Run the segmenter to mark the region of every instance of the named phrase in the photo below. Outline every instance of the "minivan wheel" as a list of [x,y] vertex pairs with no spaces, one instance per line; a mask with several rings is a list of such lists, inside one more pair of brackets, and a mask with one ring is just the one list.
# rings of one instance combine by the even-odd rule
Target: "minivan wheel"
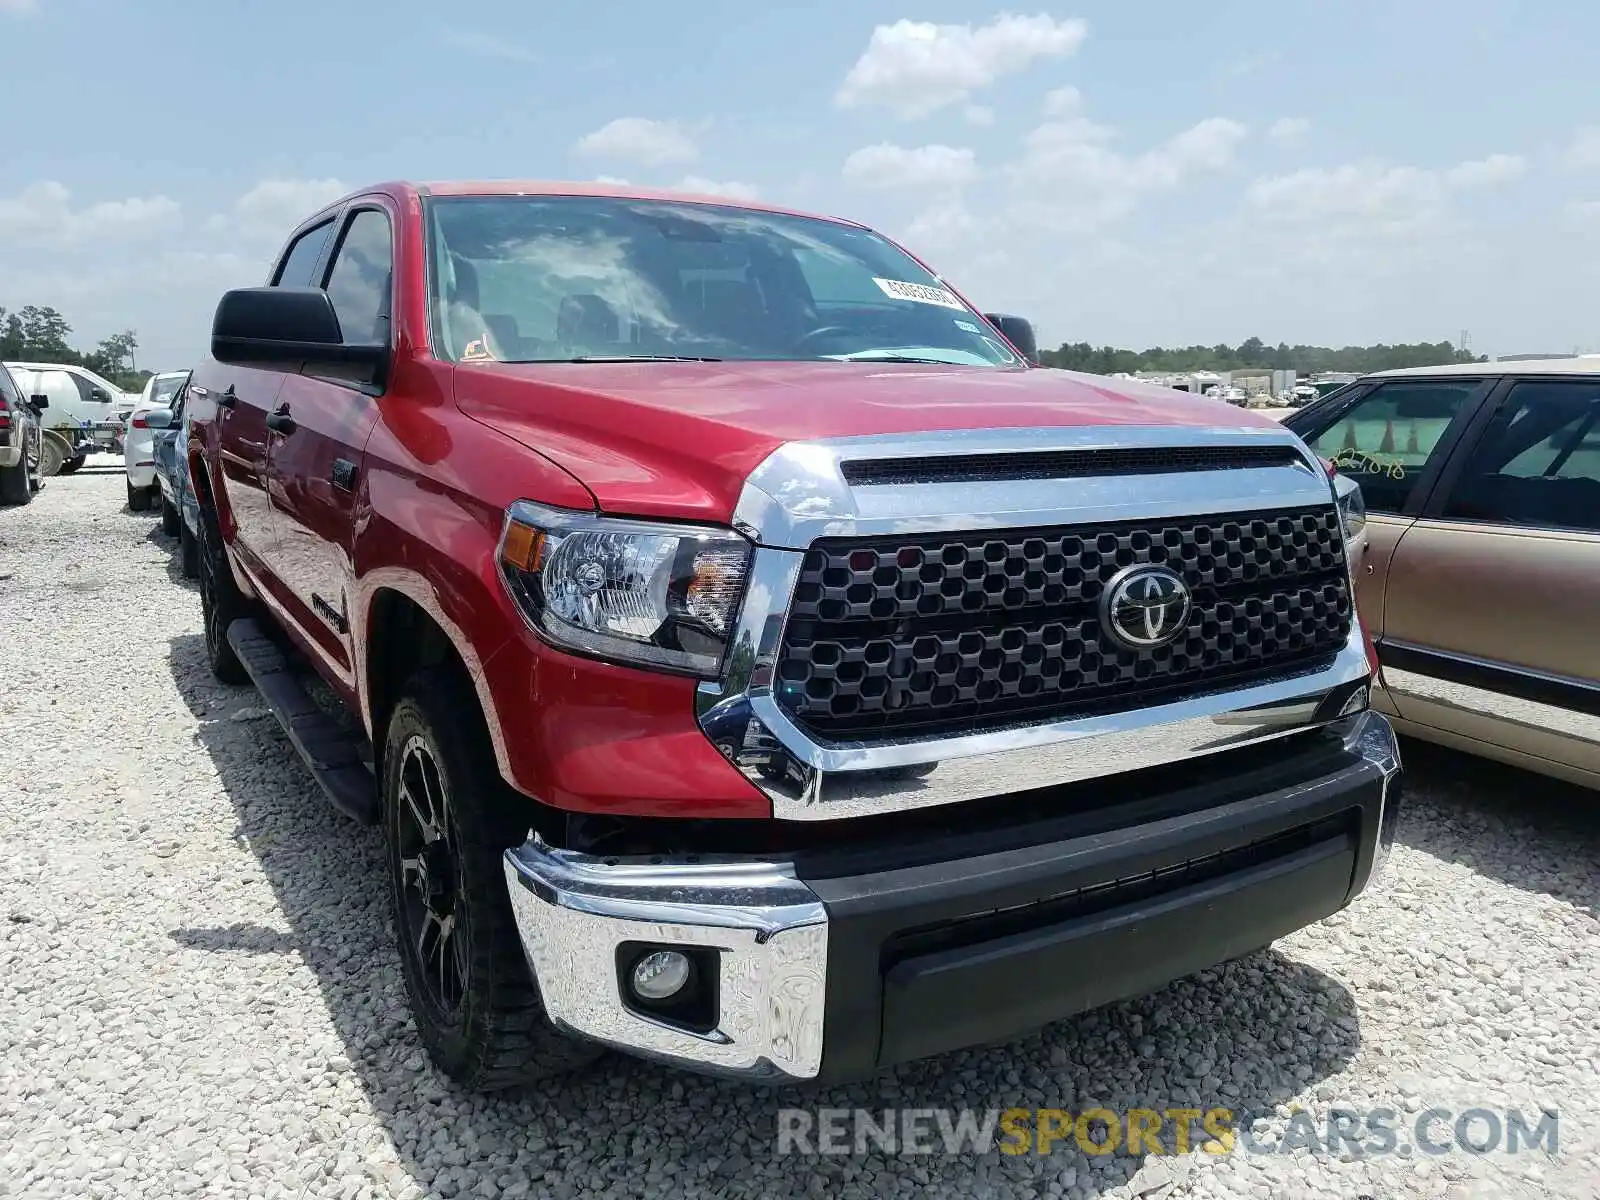
[[86,455],[81,454],[74,457],[68,458],[62,463],[59,469],[59,473],[64,475],[74,473],[85,465],[86,461]]
[[562,1034],[547,1020],[514,923],[503,871],[503,852],[527,836],[530,800],[514,793],[500,778],[472,689],[456,671],[430,668],[413,676],[389,721],[385,742],[382,785],[386,857],[392,911],[407,998],[422,1041],[437,1068],[466,1088],[491,1090],[527,1083],[586,1065],[603,1053],[598,1047]]
[[186,523],[180,519],[178,536],[180,567],[183,577],[187,579],[195,579],[199,571],[197,540]]
[[161,501],[161,527],[163,534],[169,537],[176,537],[180,535],[180,529],[182,525],[181,515],[175,505],[163,495]]
[[213,674],[219,681],[230,684],[241,684],[248,681],[248,675],[227,640],[227,631],[233,620],[246,615],[246,603],[232,576],[214,514],[208,509],[202,509],[200,522],[199,571],[204,633],[208,662]]
[[138,512],[148,511],[152,501],[149,489],[135,487],[129,480],[126,485],[128,506],[131,511]]

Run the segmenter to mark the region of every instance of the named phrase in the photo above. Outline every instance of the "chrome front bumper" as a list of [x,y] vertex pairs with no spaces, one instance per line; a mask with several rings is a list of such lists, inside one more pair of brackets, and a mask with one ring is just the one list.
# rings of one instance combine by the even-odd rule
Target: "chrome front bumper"
[[[824,1034],[831,992],[883,986],[881,978],[830,977],[830,932],[849,937],[830,917],[824,883],[809,884],[787,863],[602,859],[560,850],[535,839],[505,854],[505,871],[515,921],[549,1018],[561,1029],[620,1050],[708,1072],[758,1078],[807,1080],[823,1073]],[[1361,778],[1361,798],[1335,795],[1320,801],[1326,809],[1359,802],[1363,813],[1348,894],[1323,911],[1330,913],[1370,885],[1383,868],[1394,833],[1401,765],[1393,732],[1383,716],[1370,712],[1344,718],[1332,725],[1355,760],[1351,776]],[[643,1014],[624,999],[623,960],[630,944],[705,947],[716,953],[719,1001],[714,1028],[699,1033]],[[972,890],[991,864],[946,864],[963,890]],[[1294,790],[1295,798],[1318,790],[1308,785]]]

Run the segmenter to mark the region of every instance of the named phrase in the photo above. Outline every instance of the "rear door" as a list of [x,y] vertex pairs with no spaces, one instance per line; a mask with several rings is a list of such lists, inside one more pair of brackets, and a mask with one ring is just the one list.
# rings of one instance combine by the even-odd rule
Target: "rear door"
[[1451,734],[1566,766],[1600,783],[1600,532],[1600,380],[1525,377],[1510,379],[1480,432],[1460,447],[1440,480],[1439,488],[1404,539],[1391,564],[1383,656],[1386,682],[1402,717]]
[[[223,394],[204,397],[217,403],[217,434],[222,481],[235,531],[234,545],[250,570],[259,577],[272,556],[275,527],[266,489],[267,483],[269,438],[266,419],[276,406],[286,375],[278,370],[230,366],[223,372],[227,381]],[[336,222],[330,218],[298,234],[289,245],[271,279],[271,286],[311,286],[327,251]]]
[[1489,393],[1492,384],[1482,378],[1398,379],[1381,380],[1341,403],[1304,410],[1285,421],[1317,453],[1360,484],[1368,513],[1369,552],[1365,562],[1357,565],[1357,602],[1362,621],[1375,640],[1386,631],[1385,589],[1395,549],[1419,513],[1448,454]]
[[[348,612],[354,525],[365,445],[378,417],[376,398],[381,392],[369,379],[302,374],[287,376],[275,409],[277,430],[270,434],[269,492],[278,528],[271,567],[285,605],[329,667],[353,687]],[[380,203],[357,203],[347,209],[330,262],[317,281],[330,295],[345,343],[392,346],[391,325],[395,222]]]

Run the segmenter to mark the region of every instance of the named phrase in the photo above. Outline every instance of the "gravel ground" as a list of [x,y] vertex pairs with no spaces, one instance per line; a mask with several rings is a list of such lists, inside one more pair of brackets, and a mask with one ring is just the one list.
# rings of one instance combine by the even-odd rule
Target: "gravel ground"
[[[126,512],[120,471],[98,467],[51,483],[32,507],[0,513],[0,1045],[0,1194],[34,1197],[381,1197],[530,1195],[877,1196],[1600,1196],[1595,1110],[1600,1099],[1600,799],[1441,752],[1411,749],[1411,799],[1387,880],[1346,912],[1261,954],[1009,1045],[935,1059],[857,1088],[765,1090],[721,1083],[613,1057],[558,1092],[485,1099],[456,1092],[429,1069],[406,1014],[380,887],[378,836],[335,815],[248,691],[216,685],[203,664],[198,600],[151,516]],[[777,1109],[785,1107],[1220,1107],[1264,1113],[1273,1130],[1338,1107],[1399,1109],[1405,1122],[1425,1108],[1559,1111],[1559,1153],[1334,1154],[1086,1155],[1070,1138],[1050,1154],[777,1156]]]

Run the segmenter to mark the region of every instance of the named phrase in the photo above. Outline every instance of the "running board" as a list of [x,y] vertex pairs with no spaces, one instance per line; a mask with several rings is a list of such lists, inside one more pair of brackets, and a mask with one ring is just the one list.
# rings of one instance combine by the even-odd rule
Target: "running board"
[[265,702],[335,808],[366,825],[378,824],[381,812],[373,776],[361,757],[361,743],[317,705],[292,672],[281,650],[251,618],[234,619],[227,631],[227,640]]

